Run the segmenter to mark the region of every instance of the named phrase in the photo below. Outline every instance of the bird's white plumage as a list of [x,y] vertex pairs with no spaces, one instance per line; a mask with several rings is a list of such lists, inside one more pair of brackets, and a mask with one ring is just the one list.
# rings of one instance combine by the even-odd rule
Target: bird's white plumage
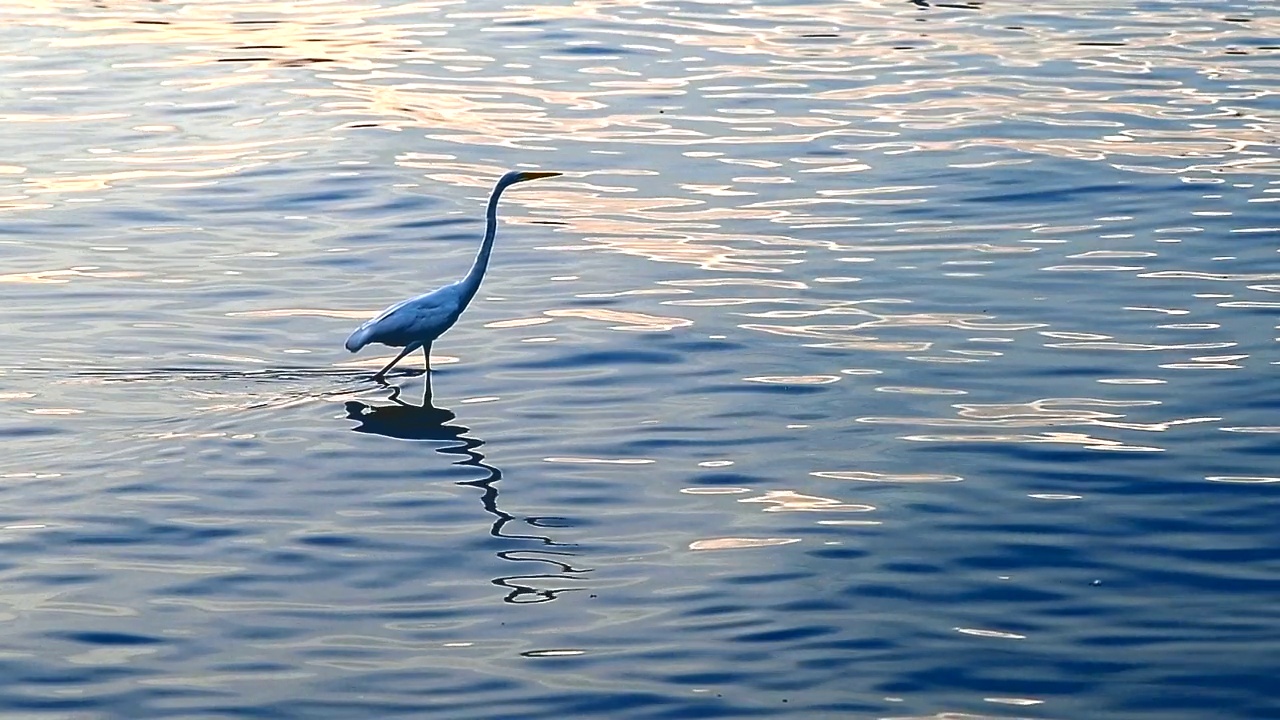
[[450,328],[457,320],[465,306],[461,303],[462,293],[455,283],[425,294],[393,304],[377,316],[360,325],[347,340],[345,348],[354,353],[369,343],[378,343],[394,347],[403,347],[413,343],[434,340]]
[[488,264],[496,231],[496,210],[498,199],[505,188],[515,183],[559,175],[555,172],[529,171],[513,171],[502,176],[495,185],[488,202],[485,235],[472,267],[464,278],[429,293],[408,299],[392,305],[375,317],[360,325],[347,339],[345,346],[350,352],[356,352],[368,344],[375,343],[407,349],[374,376],[381,377],[408,353],[423,347],[429,369],[429,350],[431,343],[455,324],[479,288]]

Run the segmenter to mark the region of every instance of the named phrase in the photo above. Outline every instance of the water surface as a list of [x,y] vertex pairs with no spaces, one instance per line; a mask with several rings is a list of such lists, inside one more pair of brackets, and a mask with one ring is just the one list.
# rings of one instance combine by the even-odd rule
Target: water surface
[[[1047,6],[925,2],[746,3],[240,2],[164,3],[22,0],[0,9],[0,331],[0,536],[2,708],[13,717],[504,717],[1227,718],[1280,718],[1273,688],[1280,590],[1277,367],[1280,21],[1266,2],[1067,3]],[[406,362],[385,387],[369,379],[393,352],[344,353],[345,334],[382,306],[461,276],[473,255],[491,182],[514,166],[565,172],[507,193],[493,266],[477,301],[434,349],[433,401],[423,406],[420,361]]]

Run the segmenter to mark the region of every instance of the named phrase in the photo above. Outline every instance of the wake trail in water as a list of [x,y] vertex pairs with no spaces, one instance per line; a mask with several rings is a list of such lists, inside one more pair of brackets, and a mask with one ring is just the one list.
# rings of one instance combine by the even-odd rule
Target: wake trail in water
[[[345,380],[353,384],[374,383],[371,371],[362,368],[324,367],[280,367],[243,369],[208,368],[173,366],[141,369],[100,367],[67,371],[59,368],[21,367],[0,368],[0,375],[11,375],[45,379],[58,383],[137,383],[154,382],[158,383],[190,381],[201,382],[245,381],[266,382],[329,379]],[[423,375],[423,370],[406,369],[389,374],[389,377],[413,378]]]
[[[227,368],[172,366],[147,368],[99,367],[68,369],[53,367],[0,367],[0,375],[22,380],[24,384],[84,388],[118,385],[152,385],[172,387],[176,392],[175,405],[196,402],[186,413],[187,417],[261,410],[280,410],[318,402],[348,399],[385,389],[387,384],[374,380],[368,368],[295,366],[291,367]],[[411,379],[425,374],[422,370],[407,369],[391,375],[391,379]],[[168,423],[180,418],[168,417],[161,421]]]

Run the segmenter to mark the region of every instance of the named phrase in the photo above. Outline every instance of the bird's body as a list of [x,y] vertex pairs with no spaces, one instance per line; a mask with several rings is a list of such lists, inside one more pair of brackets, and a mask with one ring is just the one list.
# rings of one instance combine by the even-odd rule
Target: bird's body
[[434,291],[405,300],[390,306],[377,316],[365,322],[352,333],[346,342],[346,349],[355,353],[367,344],[376,343],[394,347],[405,347],[416,342],[422,343],[425,338],[435,339],[455,324],[465,306],[462,292],[457,283],[452,283]]
[[488,201],[485,236],[472,267],[465,277],[431,292],[402,301],[389,307],[377,316],[361,325],[350,335],[345,344],[348,351],[356,352],[368,344],[377,343],[393,347],[404,347],[404,351],[373,377],[380,378],[409,353],[422,347],[429,372],[430,350],[431,343],[455,324],[478,290],[487,268],[496,232],[496,211],[500,194],[510,185],[525,181],[559,175],[555,172],[512,171],[498,180]]

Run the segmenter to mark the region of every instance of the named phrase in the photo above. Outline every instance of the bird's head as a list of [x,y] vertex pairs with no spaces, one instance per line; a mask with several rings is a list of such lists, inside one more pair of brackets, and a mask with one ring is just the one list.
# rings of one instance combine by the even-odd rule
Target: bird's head
[[518,170],[506,173],[499,181],[498,185],[504,187],[514,184],[527,181],[551,177],[559,176],[563,173],[550,171],[528,171]]

